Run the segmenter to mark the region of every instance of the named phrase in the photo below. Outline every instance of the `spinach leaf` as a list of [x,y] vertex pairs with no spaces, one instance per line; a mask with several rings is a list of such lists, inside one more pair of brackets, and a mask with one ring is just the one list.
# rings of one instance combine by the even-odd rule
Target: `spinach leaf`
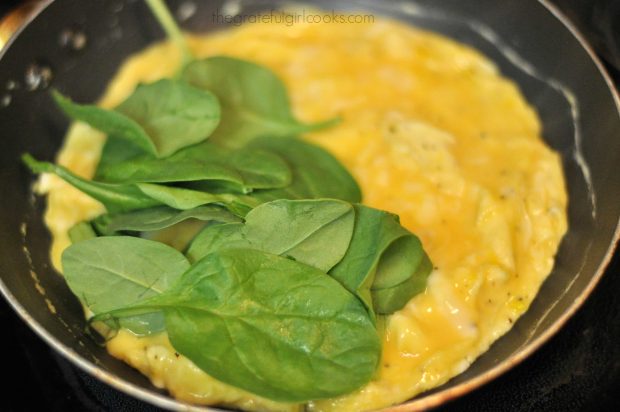
[[187,189],[147,183],[131,184],[118,184],[89,181],[74,174],[64,167],[47,162],[38,162],[27,153],[22,158],[25,164],[35,173],[54,173],[81,191],[102,203],[110,213],[123,212],[163,205],[182,210],[190,209],[207,204],[221,204],[233,213],[239,216],[244,216],[253,207],[259,204],[258,200],[243,195],[227,194],[214,194]]
[[423,291],[432,266],[418,238],[400,225],[398,217],[390,213],[360,205],[352,206],[344,202],[333,200],[277,200],[260,205],[247,214],[245,223],[235,223],[209,226],[202,230],[191,243],[187,253],[189,260],[194,262],[213,252],[241,248],[249,248],[288,257],[327,272],[360,298],[371,313],[390,314],[400,309],[415,295]]
[[119,105],[116,110],[138,123],[150,137],[156,149],[156,156],[165,157],[170,155],[182,148],[203,141],[215,130],[220,120],[220,107],[217,98],[208,91],[193,87],[183,82],[164,79],[152,83],[139,85],[128,99]]
[[248,189],[259,189],[282,188],[288,186],[292,181],[292,173],[287,163],[277,154],[263,149],[245,148],[231,152],[229,159],[230,165],[236,169],[240,174],[244,182],[244,186]]
[[120,231],[133,231],[138,232],[155,231],[167,228],[188,219],[194,219],[206,221],[227,222],[239,222],[242,220],[230,212],[221,207],[213,205],[207,205],[181,211],[165,206],[159,206],[147,209],[143,209],[117,214],[105,214],[98,217],[93,220],[92,225],[96,228],[97,232],[103,235],[113,235]]
[[[81,241],[70,246],[63,252],[62,261],[64,276],[71,290],[95,314],[106,312],[160,294],[169,288],[191,266],[186,258],[178,251],[161,243],[134,237],[100,237]],[[158,332],[164,329],[163,317],[161,313],[150,313],[152,314],[122,318],[120,325],[139,335],[143,335]]]
[[41,162],[36,160],[28,154],[23,154],[22,159],[27,166],[35,173],[51,173],[55,174],[79,190],[102,203],[108,212],[119,212],[151,207],[159,205],[163,202],[154,199],[143,193],[139,188],[134,185],[101,183],[84,179],[74,174],[64,167],[47,162]]
[[[432,270],[432,264],[428,256],[425,253],[417,267],[414,262],[409,269],[411,276],[399,284],[391,285],[380,287],[375,284],[372,285],[371,292],[375,311],[380,314],[391,314],[403,308],[412,297],[423,292],[426,288],[427,281],[428,277]],[[387,273],[387,271],[381,267],[377,269],[377,275],[380,280],[382,273]],[[404,258],[399,256],[399,260]],[[398,249],[402,250],[400,246]]]
[[213,139],[224,145],[239,147],[258,136],[287,137],[333,125],[339,120],[332,120],[315,124],[304,124],[294,118],[285,86],[279,78],[269,69],[251,62],[230,57],[218,56],[188,63],[181,77],[194,86],[213,92],[218,98],[222,106],[222,117],[220,125],[213,135]]
[[254,207],[260,203],[253,198],[248,196],[233,194],[216,194],[178,187],[174,187],[148,183],[139,183],[134,185],[145,195],[161,204],[166,205],[175,209],[184,210],[191,209],[208,204],[219,204],[224,206],[230,211],[240,217],[244,216]]
[[117,137],[113,135],[108,135],[104,144],[94,177],[95,180],[105,181],[105,175],[109,169],[120,163],[141,157],[145,155],[145,152],[137,145],[125,139]]
[[256,245],[260,244],[263,251],[292,258],[326,272],[341,260],[345,253],[353,232],[354,218],[354,209],[346,202],[335,200],[278,200],[260,206],[254,209],[247,215],[245,224],[246,230],[246,237],[249,242]]
[[224,250],[246,248],[255,248],[268,252],[268,250],[261,249],[261,245],[253,245],[247,240],[246,236],[245,225],[242,223],[228,223],[226,224],[208,226],[199,232],[192,241],[189,246],[186,253],[187,257],[192,264],[198,261],[210,253],[216,252]]
[[330,198],[343,200],[353,203],[360,202],[362,197],[360,189],[353,177],[336,158],[320,147],[297,139],[273,138],[258,138],[249,144],[249,148],[259,148],[269,151],[278,155],[286,161],[292,172],[292,181],[289,186],[279,189],[257,190],[251,195],[263,201],[282,199]]
[[348,247],[353,232],[354,210],[350,204],[336,200],[279,200],[260,205],[248,213],[244,224],[238,223],[208,226],[195,238],[187,252],[188,257],[193,263],[210,253],[221,250],[239,248],[250,248],[290,258],[327,272],[342,259]]
[[259,149],[249,149],[229,150],[208,142],[205,142],[185,148],[166,158],[160,159],[144,156],[116,163],[100,170],[100,178],[108,182],[137,183],[153,183],[202,181],[206,180],[228,182],[236,189],[246,193],[258,188],[275,188],[287,186],[291,181],[291,172],[284,160],[274,153]]
[[423,291],[431,268],[430,261],[417,237],[400,225],[397,215],[360,205],[355,205],[355,227],[349,248],[344,257],[329,273],[350,291],[358,296],[369,309],[381,314],[388,314],[400,309],[416,294]]
[[380,339],[363,305],[337,282],[323,272],[299,262],[258,251],[239,249],[210,254],[192,266],[173,287],[162,294],[127,307],[99,316],[96,320],[160,310],[164,312],[167,331],[173,347],[210,375],[221,381],[273,400],[288,402],[300,402],[337,396],[359,388],[372,378],[380,357]]
[[[205,140],[218,125],[220,118],[220,108],[216,97],[207,91],[196,88],[182,82],[165,79],[149,84],[139,85],[131,96],[114,110],[106,110],[93,105],[82,105],[74,103],[54,90],[53,96],[60,108],[70,117],[84,122],[116,139],[128,142],[135,153],[137,149],[158,157],[166,157],[180,149]],[[116,145],[104,151],[103,163],[110,163],[109,156],[113,155],[118,156],[120,147]]]
[[192,55],[181,31],[163,0],[145,0],[157,20],[166,33],[171,42],[173,42],[179,49],[181,53],[181,60],[182,66],[192,60]]
[[135,147],[142,151],[155,155],[157,150],[153,142],[141,126],[134,120],[122,114],[112,110],[108,110],[92,105],[83,105],[75,103],[55,90],[52,90],[52,96],[57,104],[63,111],[67,115],[73,119],[84,122],[97,129],[107,134],[131,143]]
[[91,239],[97,237],[97,234],[89,222],[79,222],[69,229],[68,235],[72,243],[76,243],[85,240]]

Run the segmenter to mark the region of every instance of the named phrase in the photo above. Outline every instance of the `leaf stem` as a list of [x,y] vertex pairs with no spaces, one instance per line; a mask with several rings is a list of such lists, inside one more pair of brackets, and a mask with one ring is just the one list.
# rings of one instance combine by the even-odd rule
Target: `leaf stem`
[[174,42],[181,51],[182,67],[192,60],[192,55],[181,31],[163,0],[145,0],[147,4],[166,33],[169,38]]

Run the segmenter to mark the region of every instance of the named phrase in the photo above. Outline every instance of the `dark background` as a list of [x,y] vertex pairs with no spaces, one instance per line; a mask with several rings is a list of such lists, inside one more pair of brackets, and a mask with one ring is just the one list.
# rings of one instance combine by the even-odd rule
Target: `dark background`
[[[531,357],[504,375],[474,392],[444,406],[439,410],[483,411],[620,411],[620,296],[620,254],[617,253],[602,280],[586,303],[561,331]],[[91,411],[156,411],[157,409],[119,393],[78,370],[54,352],[19,319],[4,300],[0,298],[0,323],[4,330],[0,345],[3,378],[0,402],[0,411],[35,411],[42,410],[55,412],[76,410]],[[555,0],[556,4],[579,26],[604,61],[616,84],[620,85],[620,0]],[[15,0],[0,0],[0,17],[20,1]]]

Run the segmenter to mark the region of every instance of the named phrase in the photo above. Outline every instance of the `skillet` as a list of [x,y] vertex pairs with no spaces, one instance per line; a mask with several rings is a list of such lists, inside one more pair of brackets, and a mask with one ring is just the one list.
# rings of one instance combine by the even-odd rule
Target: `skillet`
[[[430,0],[372,2],[368,0],[327,2],[305,1],[325,8],[362,9],[399,18],[419,26],[440,32],[477,48],[496,62],[504,75],[516,80],[528,101],[537,109],[543,123],[543,134],[548,144],[561,154],[568,184],[570,228],[561,246],[554,270],[527,313],[517,322],[513,330],[495,344],[464,373],[443,386],[393,410],[411,410],[433,406],[466,392],[500,374],[526,357],[557,331],[588,295],[603,272],[618,237],[618,219],[620,215],[620,176],[614,169],[620,161],[620,123],[617,104],[608,80],[597,61],[572,30],[558,19],[558,13],[548,3],[531,1],[445,0],[440,3]],[[25,73],[41,75],[55,87],[79,101],[95,101],[124,58],[164,36],[142,2],[57,0],[48,6],[13,39],[0,61],[0,101],[0,132],[5,146],[0,153],[0,271],[2,292],[17,311],[42,338],[77,365],[120,390],[157,405],[177,409],[179,404],[151,386],[147,379],[134,370],[111,357],[85,334],[81,308],[60,277],[51,270],[48,260],[49,236],[41,219],[45,199],[33,198],[30,189],[33,177],[18,163],[19,155],[26,150],[38,158],[52,160],[62,141],[67,122],[54,106],[43,84],[23,83]],[[197,10],[183,25],[186,30],[203,31],[221,28],[222,24],[212,20],[212,13],[222,6],[222,1],[196,2]],[[59,44],[59,37],[68,30],[85,34],[85,47],[67,47]],[[280,4],[276,1],[241,2],[245,14]],[[171,9],[178,9],[182,1],[170,1]]]

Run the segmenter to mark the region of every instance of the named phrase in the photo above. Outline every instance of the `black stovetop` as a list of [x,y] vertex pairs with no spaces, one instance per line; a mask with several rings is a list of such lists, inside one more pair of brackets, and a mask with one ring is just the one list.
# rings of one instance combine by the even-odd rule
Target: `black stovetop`
[[[620,411],[620,252],[614,258],[602,280],[585,304],[560,332],[532,356],[499,378],[477,390],[444,406],[439,410],[478,411]],[[120,393],[79,370],[55,352],[34,334],[29,328],[10,308],[4,300],[0,298],[0,321],[4,330],[0,343],[1,369],[3,377],[0,407],[1,411],[157,411],[158,409]],[[610,63],[608,67],[616,82],[620,86],[620,72],[612,65],[620,66],[620,0],[563,0],[556,2],[573,18],[578,20],[600,52]],[[591,13],[593,3],[599,3],[599,14]],[[0,10],[0,17],[8,4],[3,0]],[[600,7],[605,10],[600,15]]]

